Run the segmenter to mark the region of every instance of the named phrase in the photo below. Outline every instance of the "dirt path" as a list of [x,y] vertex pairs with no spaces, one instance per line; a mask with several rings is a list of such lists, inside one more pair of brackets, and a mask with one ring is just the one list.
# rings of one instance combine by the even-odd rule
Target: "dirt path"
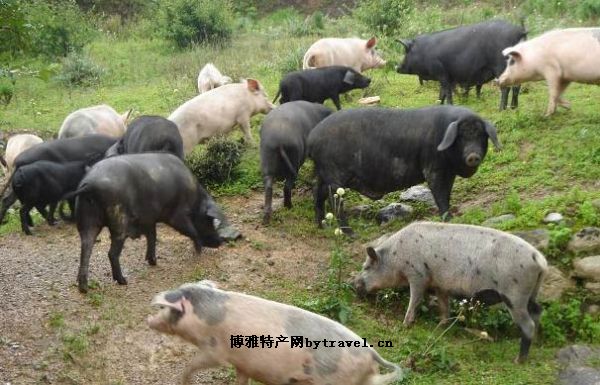
[[[90,266],[90,279],[98,284],[87,296],[80,295],[75,284],[79,254],[79,238],[74,227],[64,223],[52,229],[44,224],[36,226],[31,238],[16,232],[0,238],[0,288],[2,308],[0,312],[0,384],[176,384],[183,367],[193,356],[194,348],[177,339],[157,334],[146,326],[144,320],[153,310],[149,304],[153,296],[160,291],[175,287],[184,282],[206,278],[216,281],[224,288],[252,293],[265,293],[282,289],[280,278],[290,279],[308,286],[317,280],[327,263],[327,245],[320,239],[296,239],[276,229],[259,226],[262,195],[253,192],[248,198],[228,198],[222,202],[230,219],[244,234],[244,239],[216,250],[205,249],[201,256],[195,255],[191,242],[165,226],[159,226],[158,267],[150,267],[144,262],[145,240],[129,240],[120,259],[129,283],[126,287],[112,283],[107,255],[109,241],[106,229],[101,235],[101,241],[95,245]],[[198,375],[197,384],[232,384],[233,372],[229,370],[214,370]]]

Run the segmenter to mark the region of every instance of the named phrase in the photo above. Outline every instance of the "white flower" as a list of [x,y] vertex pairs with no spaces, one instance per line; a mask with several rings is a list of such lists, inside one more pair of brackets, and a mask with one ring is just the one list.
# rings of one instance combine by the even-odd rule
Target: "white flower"
[[337,237],[338,236],[342,235],[343,232],[342,231],[340,228],[336,228],[334,231],[334,233]]
[[334,194],[334,198],[337,199],[339,198],[339,196],[336,192],[336,194]]
[[327,225],[327,221],[326,220],[322,220],[322,222],[320,222],[324,225]]
[[482,331],[481,333],[480,331],[480,337],[485,339],[489,338],[488,333],[486,331]]
[[343,196],[345,194],[345,190],[344,189],[340,187],[340,188],[337,189],[336,192],[339,196]]
[[465,321],[465,316],[463,315],[459,315],[458,318],[458,320],[462,322]]
[[173,93],[177,93],[179,91],[176,87],[173,91]]
[[328,220],[333,220],[334,216],[333,213],[329,212],[328,212],[325,217]]

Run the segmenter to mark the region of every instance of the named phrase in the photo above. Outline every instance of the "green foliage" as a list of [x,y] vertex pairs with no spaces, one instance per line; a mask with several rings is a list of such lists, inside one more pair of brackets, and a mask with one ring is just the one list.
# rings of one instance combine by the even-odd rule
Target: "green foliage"
[[176,43],[178,47],[183,48],[188,47],[194,44],[206,43],[213,44],[222,44],[230,39],[233,31],[233,14],[230,2],[222,0],[165,0],[161,5],[161,25],[164,36]]
[[578,214],[579,220],[580,218],[584,225],[589,226],[596,226],[600,225],[600,215],[597,210],[588,199],[579,205]]
[[414,2],[410,0],[367,0],[361,2],[359,6],[354,13],[357,18],[370,28],[379,32],[385,35],[393,35],[400,32],[406,21],[407,15],[411,12]]
[[207,186],[229,182],[231,181],[235,170],[241,159],[243,144],[223,137],[214,137],[209,140],[205,149],[199,149],[198,147],[186,157],[186,161],[190,169],[194,174],[202,185]]
[[596,19],[600,18],[600,0],[578,0],[577,3],[576,14],[579,18],[584,19]]
[[522,5],[522,10],[526,13],[536,13],[545,17],[562,17],[566,14],[570,14],[578,18],[586,20],[591,20],[600,17],[600,1],[596,0],[526,0]]
[[306,51],[306,47],[297,47],[295,50],[291,49],[285,53],[285,56],[283,56],[279,63],[278,68],[282,76],[290,72],[296,71],[301,69],[302,67],[303,56]]
[[472,300],[463,306],[463,312],[465,317],[464,322],[465,326],[476,329],[481,329],[496,336],[514,329],[514,323],[510,314],[504,305],[494,306],[484,306],[478,301]]
[[553,345],[561,345],[565,343],[569,340],[576,340],[588,342],[600,341],[600,319],[582,311],[582,301],[577,298],[572,298],[567,302],[563,303],[557,302],[553,302],[544,307],[544,312],[542,313],[541,322],[542,333],[544,340]]
[[548,250],[546,252],[547,257],[557,257],[561,255],[564,251],[568,243],[571,238],[572,233],[572,229],[563,224],[548,224],[550,237]]
[[14,72],[7,68],[0,67],[0,104],[7,105],[9,104],[14,94],[15,89],[16,79]]
[[55,78],[67,87],[80,86],[87,86],[98,85],[105,72],[103,68],[96,64],[88,57],[82,54],[73,52],[66,57],[63,61],[62,67],[59,74]]
[[80,8],[86,11],[92,11],[98,14],[117,15],[122,22],[132,19],[157,3],[157,0],[147,1],[149,0],[75,0]]
[[24,49],[25,46],[29,44],[29,31],[32,26],[26,22],[26,13],[24,5],[25,1],[5,0],[0,0],[0,20],[2,20],[2,26],[0,30],[2,35],[0,42],[0,52],[8,52],[15,54]]

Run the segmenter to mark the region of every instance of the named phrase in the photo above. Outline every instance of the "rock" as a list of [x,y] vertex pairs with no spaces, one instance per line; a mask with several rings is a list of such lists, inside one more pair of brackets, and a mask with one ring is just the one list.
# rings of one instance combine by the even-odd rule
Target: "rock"
[[558,300],[567,289],[575,288],[575,283],[564,274],[557,268],[553,266],[549,266],[547,274],[540,289],[539,297],[544,300]]
[[600,282],[586,282],[584,286],[584,288],[595,294],[600,294]]
[[592,305],[587,306],[585,312],[591,315],[595,315],[600,313],[600,305],[594,304],[590,304]]
[[371,205],[365,204],[361,205],[357,205],[352,207],[347,210],[347,214],[352,217],[364,218],[365,217],[369,216],[370,208],[371,210]]
[[516,219],[516,217],[512,214],[505,214],[499,216],[490,218],[483,222],[483,226],[491,226],[496,225]]
[[562,214],[554,212],[547,214],[546,216],[543,220],[544,223],[558,223],[563,220],[563,218]]
[[571,345],[560,350],[557,354],[557,360],[563,367],[559,374],[559,383],[565,385],[598,385],[600,382],[600,371],[585,365],[590,365],[591,361],[596,361],[600,359],[600,348],[589,347],[582,345]]
[[574,260],[573,265],[574,268],[573,275],[577,277],[589,280],[596,281],[600,282],[600,255],[598,256],[592,256]]
[[547,229],[536,229],[534,230],[514,232],[512,233],[520,237],[529,243],[534,247],[539,250],[547,249],[549,245],[550,235]]
[[598,210],[600,211],[600,199],[597,199],[592,201],[592,206]]
[[570,367],[560,372],[559,377],[560,384],[567,385],[596,385],[600,384],[600,371],[589,367]]
[[569,242],[567,246],[567,250],[573,252],[577,253],[582,252],[587,252],[600,251],[600,228],[594,227],[587,227],[574,234]]
[[392,203],[387,206],[381,209],[377,214],[376,218],[379,224],[386,223],[392,220],[397,219],[405,219],[411,217],[413,213],[414,209],[410,206],[405,204],[399,203]]
[[431,207],[436,207],[435,201],[430,189],[423,185],[415,185],[402,192],[400,196],[400,201],[412,201],[424,203]]

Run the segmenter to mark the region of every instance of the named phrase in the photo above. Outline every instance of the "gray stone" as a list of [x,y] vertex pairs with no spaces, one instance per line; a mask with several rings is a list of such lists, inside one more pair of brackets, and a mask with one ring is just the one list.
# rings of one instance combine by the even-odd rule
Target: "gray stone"
[[400,201],[414,201],[424,203],[431,207],[436,207],[435,201],[430,189],[423,185],[415,185],[402,192],[400,196]]
[[600,282],[586,282],[584,286],[584,288],[591,292],[595,294],[600,294]]
[[547,229],[536,229],[535,230],[521,231],[517,232],[513,232],[513,234],[519,236],[530,244],[534,247],[539,250],[543,250],[548,248],[549,245],[550,235]]
[[600,251],[600,228],[594,227],[587,227],[574,234],[568,244],[567,249],[568,250],[575,253]]
[[563,220],[563,215],[559,213],[555,212],[552,212],[545,216],[545,217],[543,220],[544,223],[558,223]]
[[483,222],[483,226],[491,226],[500,224],[516,219],[516,217],[512,214],[505,214],[499,216],[490,218]]
[[600,371],[589,367],[569,367],[564,370],[560,372],[559,377],[560,384],[565,385],[600,385]]
[[411,217],[413,213],[414,209],[410,206],[405,204],[399,203],[392,203],[387,206],[381,209],[377,214],[376,220],[380,223],[386,223],[392,220],[397,219],[406,219]]
[[558,300],[566,290],[570,289],[575,287],[575,283],[564,274],[557,268],[553,266],[549,266],[547,274],[540,289],[539,297],[543,300],[549,301]]
[[587,306],[585,312],[591,315],[595,315],[600,313],[600,305],[594,304],[592,304]]
[[573,263],[574,270],[573,273],[574,276],[588,280],[596,281],[600,281],[600,255],[598,256],[592,256],[574,260]]
[[352,207],[347,210],[347,214],[352,217],[364,218],[369,216],[371,208],[371,205],[365,204],[361,205],[357,205]]
[[559,374],[559,384],[566,385],[600,385],[600,371],[586,365],[590,365],[591,361],[596,361],[600,359],[600,348],[581,345],[572,345],[559,350],[557,354],[557,359],[563,368]]
[[592,201],[592,205],[595,209],[600,211],[600,199],[597,199]]

